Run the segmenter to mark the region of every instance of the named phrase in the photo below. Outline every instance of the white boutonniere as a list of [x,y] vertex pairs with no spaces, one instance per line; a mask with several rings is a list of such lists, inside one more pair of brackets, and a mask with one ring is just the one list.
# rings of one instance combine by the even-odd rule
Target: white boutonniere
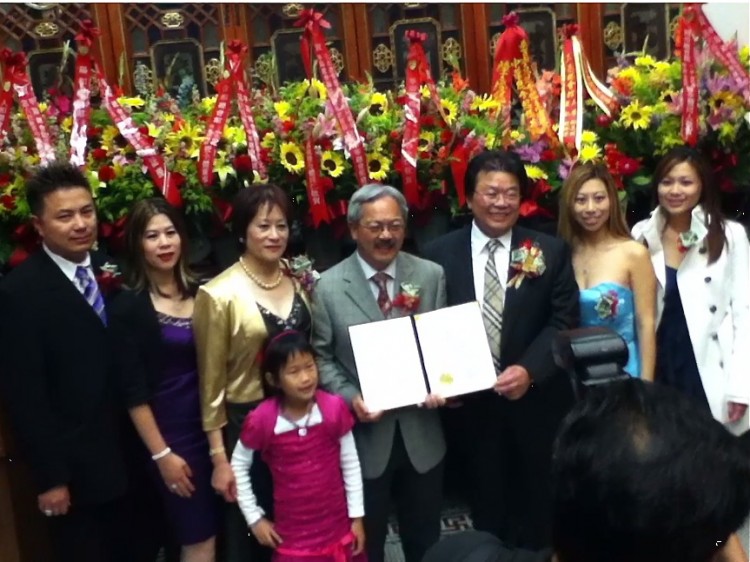
[[392,303],[394,307],[401,308],[409,312],[415,312],[418,308],[421,300],[419,294],[420,289],[419,285],[408,283],[401,283],[401,291],[395,298]]
[[315,285],[320,278],[319,272],[314,269],[312,260],[307,255],[303,254],[290,259],[287,273],[298,281],[300,285],[308,294],[312,294]]
[[682,254],[688,251],[690,247],[694,246],[698,241],[699,239],[697,234],[691,230],[680,233],[678,240],[678,249]]

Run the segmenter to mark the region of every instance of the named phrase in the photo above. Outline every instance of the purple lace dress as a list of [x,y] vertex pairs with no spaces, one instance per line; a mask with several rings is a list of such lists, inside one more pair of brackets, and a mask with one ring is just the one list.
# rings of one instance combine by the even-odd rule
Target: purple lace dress
[[209,447],[206,435],[202,429],[197,364],[191,319],[172,317],[162,313],[157,313],[168,360],[159,385],[150,403],[157,423],[165,440],[174,452],[185,460],[192,472],[192,480],[195,490],[191,498],[183,498],[169,491],[155,464],[151,462],[153,476],[156,480],[166,508],[167,516],[176,538],[182,546],[205,541],[217,533],[219,518],[219,498],[211,487],[212,464],[209,455]]

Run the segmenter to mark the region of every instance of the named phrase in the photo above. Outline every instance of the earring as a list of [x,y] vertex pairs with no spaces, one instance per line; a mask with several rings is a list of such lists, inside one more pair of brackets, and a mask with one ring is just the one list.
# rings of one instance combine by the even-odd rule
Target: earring
[[244,237],[240,237],[239,239],[239,243],[244,245],[245,243],[245,239]]

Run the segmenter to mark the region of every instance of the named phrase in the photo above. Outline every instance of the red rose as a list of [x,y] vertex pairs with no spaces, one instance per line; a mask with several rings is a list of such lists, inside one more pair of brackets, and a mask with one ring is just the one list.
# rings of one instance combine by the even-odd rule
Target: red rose
[[435,125],[435,118],[429,115],[425,115],[421,117],[420,122],[421,120],[421,125],[425,127],[434,127]]
[[95,148],[97,149],[93,149],[91,153],[92,157],[96,160],[103,160],[107,158],[107,150],[106,150],[102,148]]
[[15,198],[14,196],[7,194],[0,197],[0,204],[8,210],[11,211],[16,208]]
[[395,130],[390,132],[390,138],[393,140],[397,140],[401,137],[401,133],[399,131]]
[[251,175],[253,170],[252,161],[248,154],[241,154],[236,156],[233,163],[235,169],[238,173]]
[[440,142],[443,144],[447,144],[451,142],[453,135],[453,134],[450,130],[444,129],[441,133],[440,138]]
[[540,158],[541,162],[546,162],[555,161],[557,158],[555,151],[551,149],[546,149],[541,153]]
[[605,114],[601,114],[597,116],[596,120],[596,124],[601,127],[606,127],[610,126],[612,122],[612,118]]
[[6,173],[0,173],[0,187],[9,185],[11,181],[12,178],[10,174]]
[[89,138],[96,137],[100,136],[102,133],[102,128],[100,127],[90,127],[88,130],[88,136]]
[[98,171],[98,176],[99,180],[106,183],[114,179],[116,175],[113,167],[109,166],[104,166]]
[[295,127],[295,125],[293,121],[292,121],[287,120],[282,123],[282,128],[283,132],[287,133],[293,131]]
[[333,144],[331,140],[327,138],[326,138],[319,140],[318,144],[321,148],[323,150],[332,150],[333,148]]

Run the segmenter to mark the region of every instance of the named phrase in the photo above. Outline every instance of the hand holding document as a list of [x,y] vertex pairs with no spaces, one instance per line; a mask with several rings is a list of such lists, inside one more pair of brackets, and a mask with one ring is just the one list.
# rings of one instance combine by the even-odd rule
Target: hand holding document
[[422,403],[430,392],[446,398],[491,388],[496,381],[497,374],[494,367],[478,302],[473,302],[416,315],[369,323],[350,327],[349,332],[364,402],[370,410],[388,410]]

